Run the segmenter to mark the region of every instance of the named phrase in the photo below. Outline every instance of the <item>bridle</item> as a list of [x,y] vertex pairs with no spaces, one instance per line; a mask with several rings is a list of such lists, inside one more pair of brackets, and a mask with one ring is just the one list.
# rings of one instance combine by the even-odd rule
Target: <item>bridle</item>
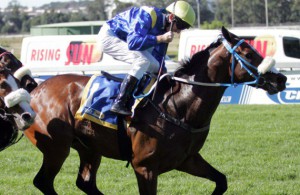
[[[160,81],[165,77],[171,77],[172,80],[191,85],[199,86],[220,87],[236,87],[240,85],[255,85],[256,87],[261,86],[262,86],[267,83],[266,82],[264,78],[261,75],[271,70],[272,68],[272,72],[276,72],[276,69],[274,68],[275,62],[273,58],[271,57],[265,57],[261,64],[257,67],[256,67],[250,63],[242,57],[236,52],[236,49],[246,40],[242,39],[234,46],[232,48],[229,43],[228,44],[227,40],[222,36],[221,35],[218,41],[221,41],[227,50],[233,57],[233,59],[231,65],[231,82],[229,83],[211,83],[194,81],[174,76],[173,73],[167,73],[163,75],[161,75],[146,94],[138,95],[134,95],[135,100],[136,99],[141,98],[149,96],[156,87],[159,81]],[[234,72],[236,61],[238,61],[241,67],[241,69],[245,69],[249,75],[253,77],[254,79],[253,81],[238,83],[234,81]],[[253,69],[257,74],[250,70]],[[255,50],[254,47],[253,50]]]
[[[249,85],[254,84],[258,85],[259,83],[259,79],[261,78],[261,74],[258,71],[257,67],[256,67],[247,61],[239,55],[236,51],[236,49],[246,40],[242,39],[235,45],[235,46],[231,48],[231,47],[225,38],[222,38],[222,42],[223,44],[230,54],[232,54],[233,58],[231,66],[231,70],[232,72],[231,77],[231,81],[230,86],[245,85]],[[255,80],[248,82],[240,83],[242,84],[236,83],[234,81],[234,75],[235,61],[236,59],[239,63],[241,67],[241,69],[245,69],[251,77],[252,76]],[[259,73],[257,75],[253,73],[254,72],[250,70],[250,68],[254,69],[254,70]]]
[[[8,144],[3,147],[0,148],[0,152],[1,151],[10,146],[17,143],[22,139],[24,135],[23,132],[19,137],[19,131],[17,127],[14,123],[13,121],[15,117],[14,115],[7,112],[8,107],[4,104],[5,101],[3,97],[0,97],[0,98],[3,103],[3,107],[0,108],[0,120],[4,121],[9,123],[12,129],[11,136],[9,140],[8,139]],[[6,129],[0,129],[3,131],[8,130]],[[3,128],[5,127],[0,127]]]
[[[0,118],[5,121],[9,122],[13,125],[14,124],[10,121],[9,117],[15,117],[14,115],[7,112],[8,107],[5,102],[5,97],[0,97],[0,101],[2,102],[3,107],[0,107]],[[5,71],[5,70],[9,71],[10,70],[6,67],[2,67],[1,66],[0,71]],[[0,56],[1,58],[1,54]]]
[[[23,132],[20,137],[19,135],[19,130],[17,126],[14,121],[16,117],[16,116],[10,113],[8,109],[18,103],[25,101],[29,103],[30,101],[30,96],[28,92],[24,89],[20,88],[10,93],[4,97],[0,97],[0,101],[2,101],[3,106],[0,107],[0,118],[3,122],[8,123],[10,129],[0,129],[10,134],[9,139],[7,139],[7,144],[3,145],[2,143],[0,150],[0,151],[18,142],[24,136]],[[25,67],[21,66],[21,67],[17,66],[17,70],[13,73],[11,67],[7,67],[12,63],[16,63],[18,65],[21,63],[13,56],[11,52],[5,51],[4,52],[0,54],[0,61],[5,55],[9,55],[9,59],[11,60],[9,64],[4,62],[3,63],[4,66],[0,68],[0,71],[8,71],[13,77],[21,82],[21,79],[26,75],[30,75],[31,77],[31,73],[30,70]],[[18,94],[18,96],[15,95]]]
[[[9,118],[10,117],[16,118],[15,117],[13,114],[8,113],[6,109],[7,109],[7,105],[6,107],[5,104],[3,108],[0,108],[0,118],[5,121],[10,122],[12,125],[12,123]],[[4,102],[4,99],[1,97],[0,96],[1,100],[2,101]]]
[[[269,71],[270,71],[270,69],[274,67],[275,63],[274,59],[270,57],[266,57],[258,67],[256,67],[250,63],[242,57],[236,52],[236,49],[246,40],[242,39],[234,46],[232,48],[230,45],[224,37],[220,37],[221,41],[229,53],[233,56],[231,66],[231,83],[209,83],[193,81],[190,80],[177,77],[171,76],[172,80],[178,81],[184,83],[192,85],[206,86],[217,87],[228,87],[232,86],[235,87],[241,85],[253,85],[253,83],[256,87],[260,86],[263,86],[266,82],[264,78],[260,76]],[[234,81],[234,77],[235,61],[238,61],[241,67],[241,69],[245,69],[249,75],[253,77],[254,79],[253,81],[238,83]],[[257,74],[256,74],[250,69],[256,70]]]

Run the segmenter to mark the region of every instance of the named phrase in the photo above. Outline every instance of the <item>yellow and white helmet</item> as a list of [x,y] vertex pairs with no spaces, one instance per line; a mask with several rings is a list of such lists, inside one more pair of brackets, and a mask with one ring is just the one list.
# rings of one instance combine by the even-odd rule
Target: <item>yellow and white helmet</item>
[[190,25],[190,26],[194,26],[193,25],[195,21],[195,12],[191,5],[188,2],[184,1],[176,1],[169,5],[166,9],[168,12],[172,13],[183,21]]

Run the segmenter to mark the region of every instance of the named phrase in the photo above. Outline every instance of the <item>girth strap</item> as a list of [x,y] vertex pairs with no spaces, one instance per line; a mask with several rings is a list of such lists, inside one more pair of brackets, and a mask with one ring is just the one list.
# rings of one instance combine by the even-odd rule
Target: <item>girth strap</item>
[[201,128],[194,128],[187,124],[179,120],[167,113],[163,113],[158,106],[153,103],[153,101],[147,98],[147,100],[155,109],[159,114],[159,117],[169,122],[182,128],[183,129],[188,131],[192,133],[196,133],[208,131],[210,127],[210,124],[207,125]]

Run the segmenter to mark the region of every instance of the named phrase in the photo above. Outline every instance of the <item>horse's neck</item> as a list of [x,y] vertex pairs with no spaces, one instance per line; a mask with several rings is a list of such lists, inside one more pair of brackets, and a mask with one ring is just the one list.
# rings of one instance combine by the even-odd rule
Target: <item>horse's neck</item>
[[[165,95],[162,104],[164,110],[172,115],[185,122],[191,123],[192,126],[196,127],[200,127],[201,125],[209,123],[214,113],[218,106],[226,88],[224,87],[197,86],[178,82],[174,85],[170,82],[165,81],[163,88],[168,88],[160,93]],[[227,82],[229,77],[227,73],[228,66],[224,66],[222,58],[217,57],[222,54],[222,50],[215,50],[212,52],[205,51],[195,54],[187,65],[190,65],[185,69],[184,67],[175,73],[175,75],[188,80],[205,83],[223,82]]]
[[[210,82],[215,83],[226,83],[230,82],[229,65],[226,61],[230,62],[229,61],[229,56],[225,56],[222,58],[213,57],[218,55],[215,54],[214,53],[208,62],[207,68],[207,72],[206,74],[209,79]],[[228,60],[224,60],[225,58],[227,59],[228,57]],[[218,52],[220,52],[219,50]]]
[[177,82],[174,86],[170,87],[165,93],[163,101],[161,105],[162,105],[164,111],[181,120],[185,122],[191,123],[192,126],[196,127],[200,127],[204,124],[208,124],[210,121],[215,111],[219,104],[223,94],[226,88],[216,87],[207,87],[190,85]]

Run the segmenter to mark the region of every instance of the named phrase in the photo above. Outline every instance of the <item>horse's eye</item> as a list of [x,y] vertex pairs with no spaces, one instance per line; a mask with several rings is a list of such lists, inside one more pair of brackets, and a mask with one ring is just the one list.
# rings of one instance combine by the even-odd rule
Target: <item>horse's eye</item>
[[248,59],[252,59],[252,54],[250,53],[248,53],[244,56]]

